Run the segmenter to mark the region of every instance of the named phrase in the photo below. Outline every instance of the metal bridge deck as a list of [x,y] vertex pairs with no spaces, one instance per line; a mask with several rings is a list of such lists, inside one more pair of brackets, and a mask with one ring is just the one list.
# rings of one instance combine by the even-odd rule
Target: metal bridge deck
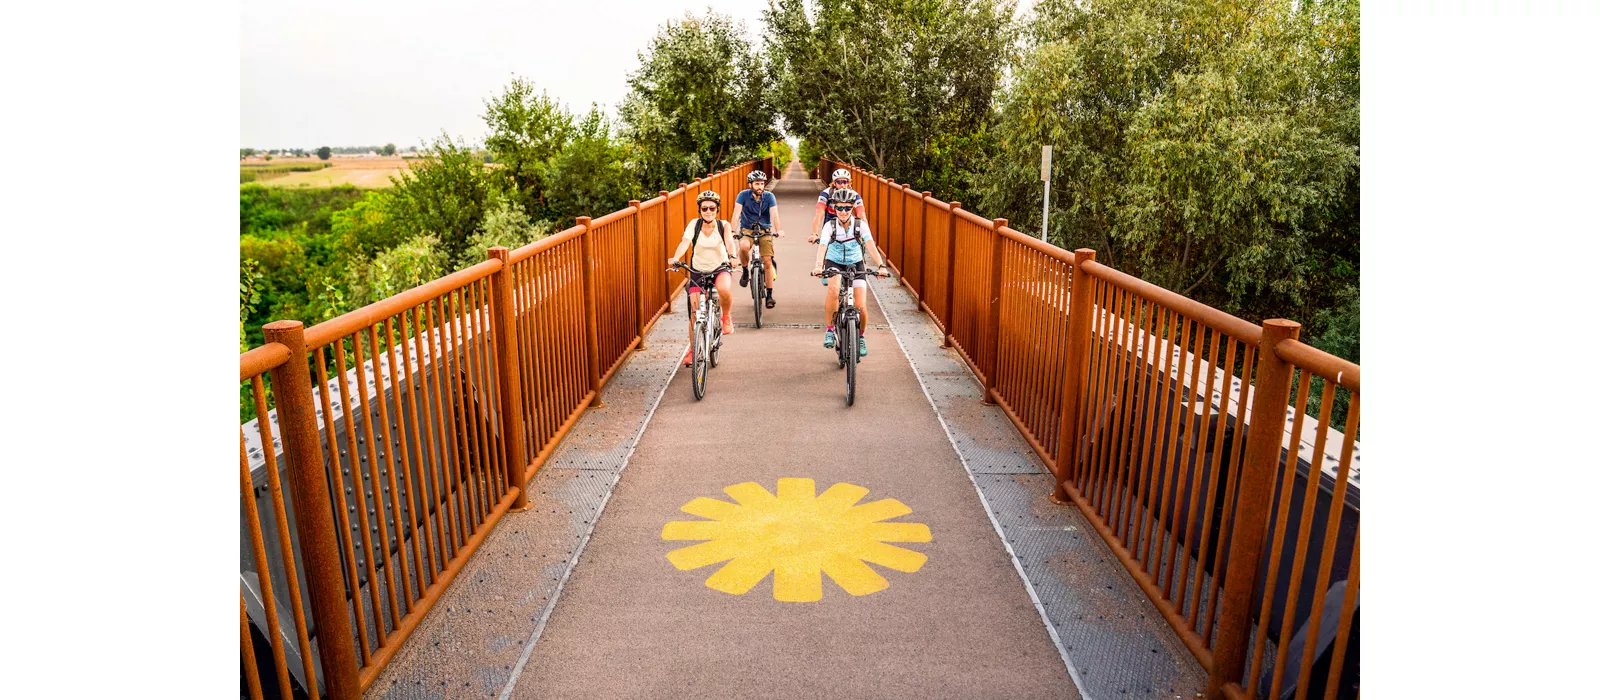
[[[532,510],[508,514],[367,694],[373,698],[505,697],[1093,697],[1190,697],[1204,685],[1204,674],[1123,568],[1074,508],[1049,504],[1050,479],[999,408],[981,405],[981,387],[952,352],[938,348],[938,332],[894,283],[876,282],[869,331],[872,353],[861,365],[857,404],[844,407],[842,373],[820,344],[821,286],[806,275],[815,252],[806,240],[817,183],[786,179],[777,189],[786,238],[779,240],[778,308],[766,313],[772,328],[740,327],[725,343],[721,366],[711,371],[706,399],[697,403],[676,365],[685,348],[683,302],[654,327],[645,350],[633,356],[604,391],[606,407],[588,411],[531,483]],[[835,535],[825,543],[876,565],[808,561],[794,555],[797,533],[780,525],[763,530],[771,541],[754,541],[717,523],[780,521],[783,514],[806,513]],[[853,510],[806,509],[806,483],[811,478],[822,502],[836,482],[866,488]],[[750,296],[735,286],[734,319],[749,322]],[[707,556],[672,554],[717,535]],[[841,522],[926,524],[927,539],[913,526],[853,527]],[[861,518],[883,498],[905,506]],[[775,500],[740,485],[751,482],[778,496]],[[872,542],[846,542],[865,531]],[[765,574],[759,559],[779,568]]]

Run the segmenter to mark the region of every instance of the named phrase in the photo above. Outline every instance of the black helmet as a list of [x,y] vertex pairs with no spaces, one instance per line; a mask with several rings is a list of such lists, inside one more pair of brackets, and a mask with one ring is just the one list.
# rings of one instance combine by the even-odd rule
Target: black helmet
[[768,178],[767,175],[763,172],[759,170],[753,170],[747,177],[747,184],[759,181],[767,182]]

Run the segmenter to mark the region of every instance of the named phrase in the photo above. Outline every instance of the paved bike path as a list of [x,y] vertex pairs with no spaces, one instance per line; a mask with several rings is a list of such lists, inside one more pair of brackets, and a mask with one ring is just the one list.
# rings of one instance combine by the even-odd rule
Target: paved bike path
[[820,340],[822,324],[822,285],[808,274],[816,251],[807,241],[818,183],[788,179],[776,187],[785,237],[778,240],[778,306],[764,315],[769,328],[753,329],[749,291],[734,285],[735,334],[725,338],[720,365],[709,373],[705,400],[693,400],[687,371],[676,374],[659,403],[511,693],[518,698],[747,697],[868,697],[1075,698],[1078,692],[965,471],[875,301],[869,308],[869,355],[859,367],[856,406],[844,407],[844,373]]

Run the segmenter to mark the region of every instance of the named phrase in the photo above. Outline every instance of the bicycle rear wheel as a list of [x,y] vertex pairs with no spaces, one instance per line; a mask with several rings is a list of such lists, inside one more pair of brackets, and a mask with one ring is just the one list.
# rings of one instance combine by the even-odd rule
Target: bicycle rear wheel
[[856,373],[858,358],[857,337],[857,320],[853,318],[847,321],[844,329],[844,337],[840,341],[849,340],[842,343],[845,347],[846,377],[847,387],[846,400],[847,406],[853,406],[856,389]]
[[765,278],[764,266],[757,258],[752,264],[755,269],[751,276],[751,286],[754,303],[754,315],[755,327],[759,330],[762,326],[762,319],[765,297]]
[[702,322],[698,322],[692,337],[692,364],[691,379],[693,394],[696,400],[703,399],[705,392],[705,383],[707,368],[707,354],[704,341],[705,334]]

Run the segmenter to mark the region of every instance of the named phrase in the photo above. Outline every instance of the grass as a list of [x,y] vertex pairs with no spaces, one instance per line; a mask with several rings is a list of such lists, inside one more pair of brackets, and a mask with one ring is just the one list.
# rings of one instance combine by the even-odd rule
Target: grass
[[336,156],[327,162],[313,159],[275,159],[271,161],[248,160],[241,163],[241,183],[256,182],[273,187],[298,188],[317,188],[349,185],[365,189],[386,188],[392,186],[391,176],[397,176],[410,167],[406,158],[398,155],[391,157],[368,158]]

